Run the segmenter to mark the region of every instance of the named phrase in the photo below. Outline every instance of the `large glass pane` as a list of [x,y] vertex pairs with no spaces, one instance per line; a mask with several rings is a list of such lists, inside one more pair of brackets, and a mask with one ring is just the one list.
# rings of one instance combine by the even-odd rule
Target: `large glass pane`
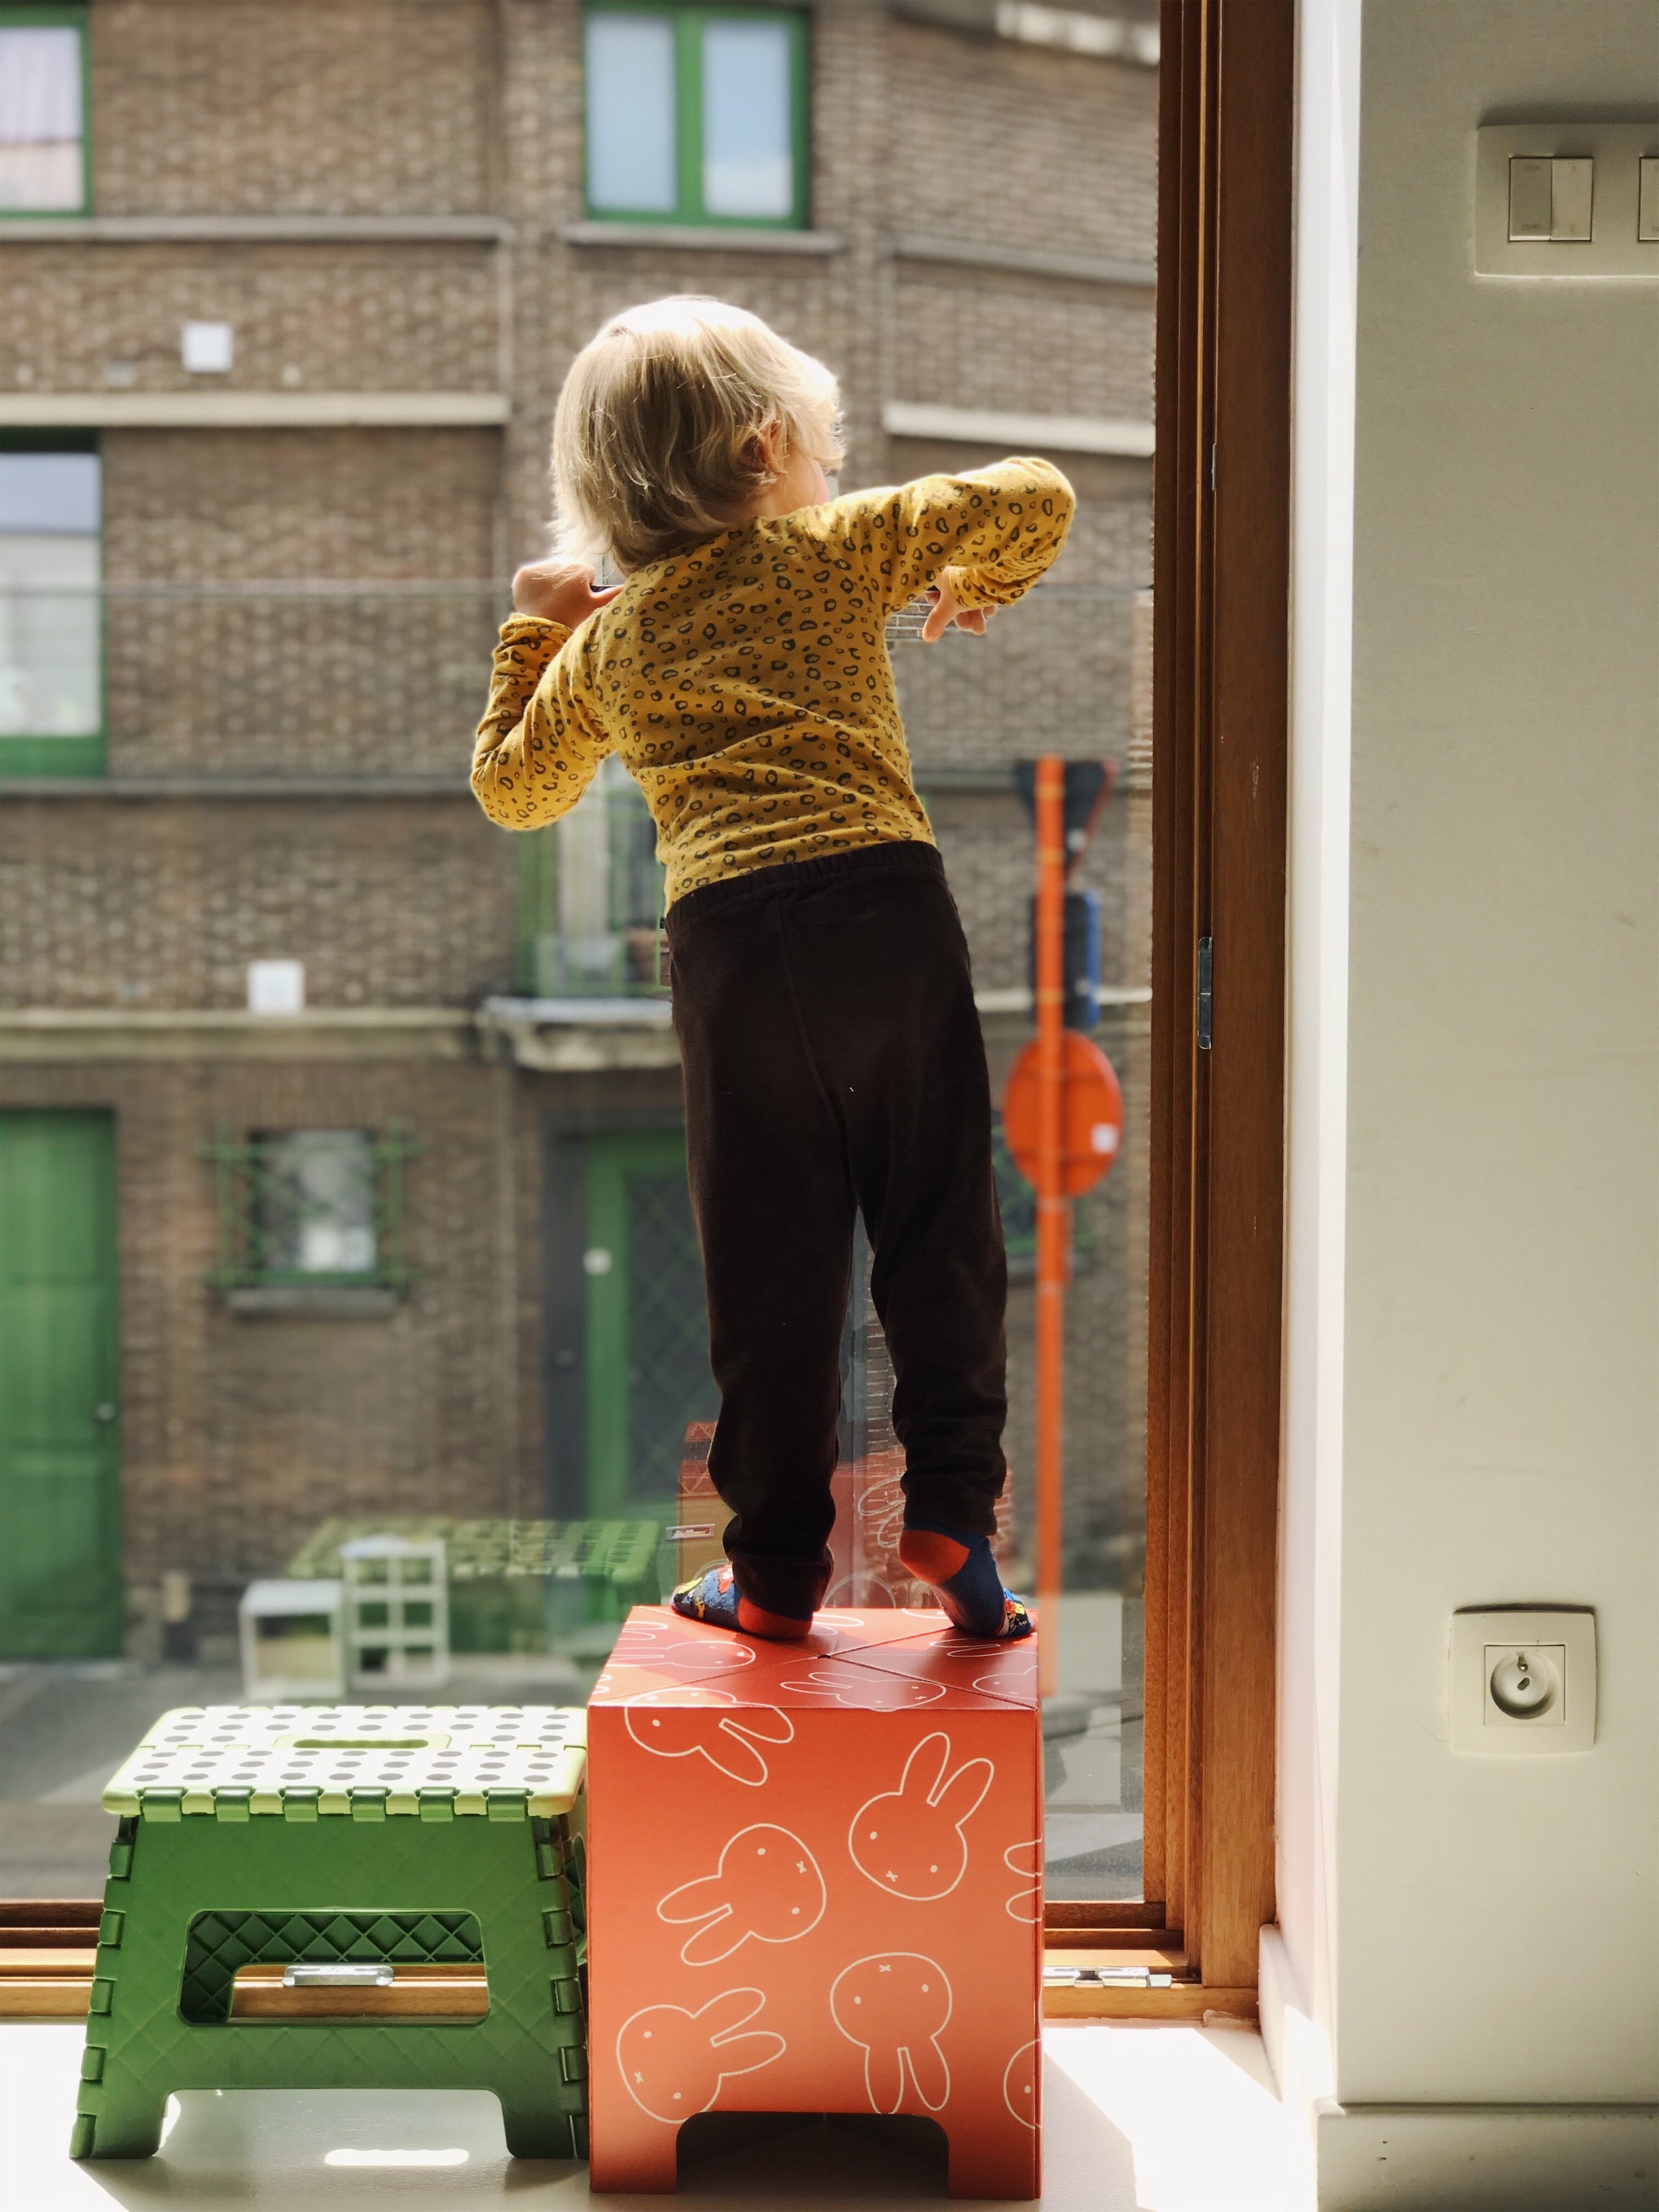
[[0,27],[0,209],[12,210],[76,211],[83,205],[84,184],[81,31],[73,25]]
[[0,736],[66,737],[95,734],[102,725],[100,595],[100,463],[94,453],[0,453]]
[[669,15],[600,13],[589,16],[586,29],[587,199],[590,209],[601,211],[673,213],[677,209],[676,45],[674,23]]
[[702,60],[703,201],[707,214],[776,221],[791,216],[795,202],[793,150],[790,30],[781,22],[710,21],[704,28]]

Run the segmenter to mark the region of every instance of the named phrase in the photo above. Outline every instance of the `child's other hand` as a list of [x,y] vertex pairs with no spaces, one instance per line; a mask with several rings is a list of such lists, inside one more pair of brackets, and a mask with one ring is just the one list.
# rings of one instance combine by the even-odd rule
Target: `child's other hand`
[[594,591],[594,570],[585,563],[551,560],[528,564],[517,571],[513,580],[513,601],[515,612],[552,622],[572,629],[616,597],[621,586]]
[[960,572],[948,567],[940,572],[939,580],[925,595],[933,604],[921,634],[922,642],[936,642],[951,625],[970,635],[983,635],[994,609],[969,608],[962,605],[957,594],[957,578]]

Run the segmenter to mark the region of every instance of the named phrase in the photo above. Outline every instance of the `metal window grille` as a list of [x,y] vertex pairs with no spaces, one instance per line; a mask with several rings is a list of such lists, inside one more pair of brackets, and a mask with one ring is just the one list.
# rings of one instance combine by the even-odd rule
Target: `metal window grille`
[[219,1264],[209,1281],[221,1291],[258,1286],[374,1286],[404,1291],[414,1278],[404,1257],[404,1164],[418,1150],[395,1121],[381,1131],[311,1129],[255,1133],[239,1141],[224,1123],[202,1153],[216,1168],[219,1229]]

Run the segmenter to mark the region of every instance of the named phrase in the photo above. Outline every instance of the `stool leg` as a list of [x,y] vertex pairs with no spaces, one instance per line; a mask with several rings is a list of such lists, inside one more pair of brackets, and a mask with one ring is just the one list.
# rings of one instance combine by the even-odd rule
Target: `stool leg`
[[112,1847],[70,2152],[72,2158],[151,2157],[160,2147],[167,2092],[129,2063],[130,2039],[112,2031],[118,2002],[126,2008],[167,2000],[168,1990],[151,1987],[141,1964],[135,1983],[132,1946],[127,1942],[128,1924],[133,1918],[135,1856],[141,1825],[136,1819],[122,1819]]
[[134,2080],[108,2084],[98,2112],[78,2112],[71,2136],[70,2156],[78,2160],[113,2158],[138,2159],[152,2157],[160,2148],[166,2110],[166,2095],[158,2099]]
[[507,2149],[512,2158],[568,2160],[580,2157],[572,2118],[550,2109],[545,2100],[531,2103],[501,2099]]

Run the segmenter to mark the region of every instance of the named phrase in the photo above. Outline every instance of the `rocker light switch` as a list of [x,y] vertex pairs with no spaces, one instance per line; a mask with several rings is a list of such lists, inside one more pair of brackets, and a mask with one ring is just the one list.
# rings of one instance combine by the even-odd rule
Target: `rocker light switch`
[[1638,238],[1642,242],[1659,242],[1659,157],[1644,157],[1639,163],[1639,185]]
[[1595,162],[1590,159],[1516,155],[1510,161],[1510,216],[1508,234],[1510,240],[1548,240],[1557,242],[1587,242],[1591,239]]
[[1480,125],[1475,129],[1472,256],[1475,276],[1559,284],[1637,278],[1659,283],[1659,123],[1607,123],[1543,118],[1528,122]]
[[1550,237],[1553,216],[1552,161],[1542,157],[1514,157],[1510,161],[1510,215],[1508,234],[1510,240],[1547,240]]
[[1551,162],[1553,215],[1550,237],[1555,241],[1587,242],[1591,240],[1594,177],[1594,161],[1586,158],[1556,159]]

